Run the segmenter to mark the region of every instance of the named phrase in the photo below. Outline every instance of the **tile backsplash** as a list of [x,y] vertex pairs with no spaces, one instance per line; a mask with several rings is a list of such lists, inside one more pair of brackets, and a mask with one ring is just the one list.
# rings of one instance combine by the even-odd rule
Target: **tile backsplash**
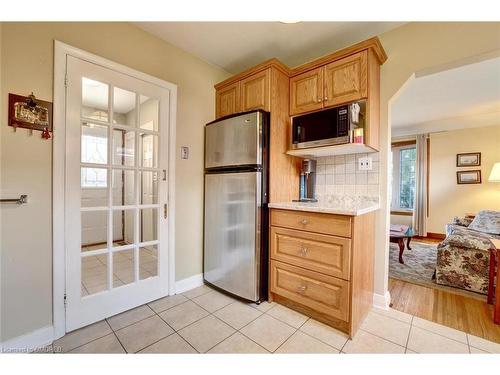
[[[379,196],[379,153],[372,153],[366,154],[354,154],[325,157],[316,158],[317,162],[317,169],[316,192],[319,199],[325,196],[332,195],[346,195]],[[368,171],[362,171],[358,170],[358,159],[364,157],[372,157],[372,170]]]

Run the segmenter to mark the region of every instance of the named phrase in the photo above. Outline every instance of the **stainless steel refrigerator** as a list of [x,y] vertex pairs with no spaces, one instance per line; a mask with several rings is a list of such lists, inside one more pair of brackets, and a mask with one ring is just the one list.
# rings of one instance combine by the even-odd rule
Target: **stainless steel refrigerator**
[[246,300],[257,302],[267,300],[268,219],[267,204],[268,200],[268,164],[269,114],[259,110],[230,116],[209,123],[205,127],[205,178],[204,209],[204,280],[215,287]]

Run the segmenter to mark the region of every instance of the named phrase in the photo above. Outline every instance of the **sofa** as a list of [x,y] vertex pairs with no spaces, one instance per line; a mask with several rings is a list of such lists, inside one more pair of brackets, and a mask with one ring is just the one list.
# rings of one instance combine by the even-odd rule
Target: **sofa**
[[489,303],[493,296],[493,276],[490,281],[490,272],[495,272],[495,264],[490,262],[490,250],[494,248],[491,239],[500,239],[500,211],[482,210],[473,219],[467,218],[455,218],[452,223],[446,225],[446,237],[437,247],[436,282],[439,284],[467,290],[488,295]]

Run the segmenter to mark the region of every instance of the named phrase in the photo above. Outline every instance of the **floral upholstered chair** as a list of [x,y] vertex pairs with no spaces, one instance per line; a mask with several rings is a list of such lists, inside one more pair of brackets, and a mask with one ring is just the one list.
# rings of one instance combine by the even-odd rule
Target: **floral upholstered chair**
[[490,249],[494,248],[490,239],[495,238],[500,239],[500,211],[485,211],[478,212],[474,219],[462,218],[455,218],[453,223],[446,225],[446,238],[438,245],[437,250],[436,280],[438,284],[450,286],[488,295],[489,302],[492,298],[493,286],[490,282]]

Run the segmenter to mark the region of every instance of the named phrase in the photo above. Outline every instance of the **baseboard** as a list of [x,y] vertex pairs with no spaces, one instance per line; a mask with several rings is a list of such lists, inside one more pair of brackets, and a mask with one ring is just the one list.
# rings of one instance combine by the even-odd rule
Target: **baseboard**
[[203,275],[201,272],[200,274],[194,275],[192,276],[175,282],[175,293],[178,294],[200,286],[203,285]]
[[54,330],[53,326],[46,326],[24,335],[13,338],[1,343],[0,348],[0,353],[25,353],[30,352],[36,349],[41,348],[52,343],[54,339]]
[[444,240],[446,237],[446,235],[441,233],[437,233],[427,232],[427,236],[425,237],[429,238],[441,240]]
[[389,309],[390,304],[391,300],[390,292],[386,291],[384,295],[379,294],[375,293],[373,295],[373,306],[383,309]]

